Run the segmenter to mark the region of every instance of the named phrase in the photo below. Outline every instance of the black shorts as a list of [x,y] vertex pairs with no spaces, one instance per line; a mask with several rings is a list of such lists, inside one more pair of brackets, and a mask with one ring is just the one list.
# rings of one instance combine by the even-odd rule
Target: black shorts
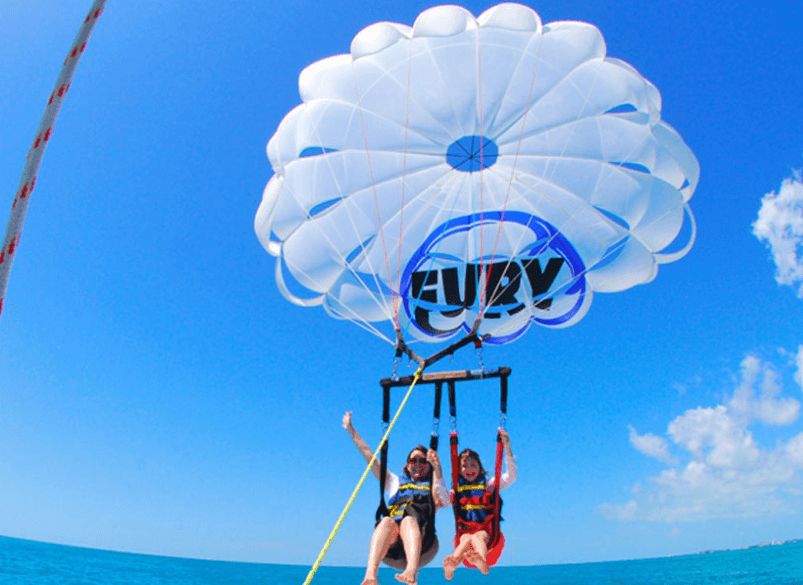
[[[414,506],[408,506],[403,517],[396,522],[399,524],[404,517],[410,516],[415,518],[419,526],[422,536],[422,543],[419,563],[419,567],[423,567],[433,559],[439,550],[439,543],[433,526],[431,526],[427,517],[419,512]],[[401,538],[398,538],[391,546],[382,561],[387,565],[395,569],[402,570],[406,569],[406,556]]]

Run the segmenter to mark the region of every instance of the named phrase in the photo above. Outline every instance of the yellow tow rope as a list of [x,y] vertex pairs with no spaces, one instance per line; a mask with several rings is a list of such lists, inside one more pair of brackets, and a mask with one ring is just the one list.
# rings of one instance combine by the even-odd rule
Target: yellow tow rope
[[381,440],[379,446],[374,453],[345,507],[341,513],[323,548],[302,585],[309,585],[313,578],[351,506],[377,458],[378,454],[385,443],[395,423],[406,403],[414,387],[420,378],[422,370],[421,367],[415,372],[413,381]]

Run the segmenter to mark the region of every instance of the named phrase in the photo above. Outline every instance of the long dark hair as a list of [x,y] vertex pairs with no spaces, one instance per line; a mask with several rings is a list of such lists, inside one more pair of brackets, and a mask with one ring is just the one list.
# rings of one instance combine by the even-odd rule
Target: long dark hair
[[[414,452],[419,451],[423,452],[425,457],[428,451],[427,448],[422,445],[418,445],[412,449],[408,455],[405,465],[402,470],[403,475],[411,478],[410,472],[408,468],[408,464],[411,456]],[[426,480],[432,480],[433,470],[432,465],[427,461],[428,469],[423,479]]]
[[458,462],[462,464],[464,457],[474,459],[477,463],[479,467],[479,475],[488,475],[482,464],[479,455],[474,450],[466,448],[459,454],[458,458]]

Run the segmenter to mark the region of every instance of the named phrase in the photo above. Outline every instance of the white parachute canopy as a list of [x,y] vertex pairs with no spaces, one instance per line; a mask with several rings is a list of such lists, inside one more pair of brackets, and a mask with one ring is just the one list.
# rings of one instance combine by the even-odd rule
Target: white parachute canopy
[[627,63],[608,57],[601,31],[586,22],[558,22],[542,25],[538,14],[523,5],[499,4],[477,17],[457,6],[436,6],[421,13],[412,27],[384,21],[367,27],[353,38],[350,54],[332,56],[307,66],[298,79],[302,103],[286,115],[266,148],[274,173],[266,188],[254,222],[258,238],[276,260],[276,280],[285,298],[304,306],[322,305],[330,315],[354,322],[395,343],[394,329],[419,340],[440,342],[468,332],[479,315],[482,319],[479,333],[495,344],[519,338],[533,322],[546,327],[567,327],[582,318],[590,306],[593,291],[616,292],[653,280],[658,264],[682,258],[694,242],[694,221],[687,203],[697,184],[700,165],[676,131],[661,120],[661,98],[656,88]]

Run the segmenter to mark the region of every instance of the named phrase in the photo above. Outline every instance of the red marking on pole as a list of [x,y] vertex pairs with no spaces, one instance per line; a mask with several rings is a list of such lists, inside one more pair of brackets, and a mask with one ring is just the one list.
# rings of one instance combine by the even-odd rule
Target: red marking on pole
[[28,193],[28,183],[24,184],[19,194],[19,199],[24,199]]
[[47,142],[49,140],[52,133],[52,127],[51,127],[47,129],[44,140]]
[[0,264],[2,264],[4,262],[5,258],[5,251],[1,251],[3,252],[0,252]]
[[86,47],[87,42],[84,42],[81,47],[80,49],[80,53],[83,53]]
[[96,20],[101,14],[102,14],[105,7],[103,8],[102,8],[97,11],[96,12],[94,16]]
[[0,315],[2,312],[3,308],[4,298],[0,298]]
[[31,182],[30,188],[29,190],[29,194],[32,193],[33,190],[36,182],[36,176],[34,176]]
[[19,235],[15,240],[13,237],[9,244],[8,249],[8,255],[10,256],[14,254],[16,245],[19,238]]
[[50,97],[48,103],[48,105],[51,105],[54,99],[55,95],[55,93],[52,93]]
[[34,150],[38,148],[41,142],[41,135],[37,135],[36,139],[32,148],[32,150]]
[[58,89],[58,94],[56,94],[60,97],[62,97],[66,91],[66,87],[67,86],[63,85]]
[[88,23],[90,21],[91,15],[92,14],[88,14],[84,21],[84,24]]

